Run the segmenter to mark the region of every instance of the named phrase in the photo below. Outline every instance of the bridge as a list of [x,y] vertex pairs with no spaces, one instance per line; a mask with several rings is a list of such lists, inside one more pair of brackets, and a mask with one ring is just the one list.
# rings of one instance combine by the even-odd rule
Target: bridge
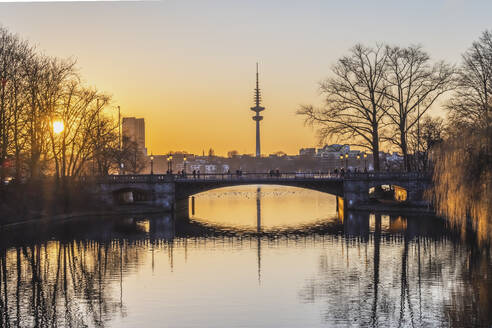
[[320,173],[262,173],[224,174],[180,175],[169,174],[163,175],[114,175],[96,178],[94,192],[98,198],[110,205],[114,206],[132,203],[138,203],[162,207],[165,211],[175,209],[176,202],[182,201],[195,194],[209,190],[230,186],[247,185],[276,185],[298,187],[323,192],[342,197],[346,208],[355,208],[359,205],[369,201],[369,189],[383,185],[397,186],[406,192],[406,203],[417,203],[422,201],[424,190],[429,187],[431,181],[429,176],[421,173],[382,172],[372,173],[349,173],[342,175],[318,172]]

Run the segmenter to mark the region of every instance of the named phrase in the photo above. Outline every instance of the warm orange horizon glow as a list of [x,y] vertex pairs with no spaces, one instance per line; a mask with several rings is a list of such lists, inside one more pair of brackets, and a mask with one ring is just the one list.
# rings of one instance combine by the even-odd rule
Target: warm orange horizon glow
[[[297,155],[300,148],[319,146],[315,131],[303,125],[303,118],[294,114],[301,104],[319,105],[323,102],[318,83],[330,75],[331,66],[358,42],[370,45],[379,42],[398,45],[421,44],[434,60],[443,59],[451,63],[459,63],[462,54],[485,28],[491,6],[491,1],[482,1],[471,6],[458,2],[446,4],[417,0],[423,3],[408,2],[391,5],[361,3],[357,6],[341,2],[314,2],[310,5],[292,3],[281,5],[254,1],[236,4],[226,1],[207,2],[199,1],[89,2],[6,3],[1,4],[0,21],[3,26],[36,45],[47,55],[62,58],[76,58],[83,81],[112,97],[111,106],[121,106],[121,116],[144,117],[146,125],[146,148],[154,154],[167,154],[172,151],[185,151],[196,154],[207,153],[211,147],[217,155],[227,155],[227,151],[236,150],[241,154],[253,154],[255,150],[255,123],[252,119],[253,93],[255,86],[255,64],[259,62],[260,86],[265,109],[261,126],[261,149],[264,156],[279,151]],[[428,9],[424,17],[419,10],[411,10],[425,5]],[[117,111],[108,107],[107,113],[117,119]],[[397,24],[399,29],[388,29],[393,24]],[[414,21],[420,21],[416,29]]]

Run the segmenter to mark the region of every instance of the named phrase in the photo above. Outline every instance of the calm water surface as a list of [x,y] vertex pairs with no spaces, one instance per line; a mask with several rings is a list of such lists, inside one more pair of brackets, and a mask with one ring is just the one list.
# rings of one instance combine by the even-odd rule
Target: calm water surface
[[296,327],[363,326],[386,327],[489,327],[492,323],[492,261],[489,248],[450,229],[444,222],[432,217],[411,217],[358,212],[338,214],[335,196],[296,188],[272,186],[244,186],[218,189],[197,195],[190,203],[190,215],[123,216],[106,218],[86,218],[49,227],[44,225],[0,232],[0,327],[86,327]]

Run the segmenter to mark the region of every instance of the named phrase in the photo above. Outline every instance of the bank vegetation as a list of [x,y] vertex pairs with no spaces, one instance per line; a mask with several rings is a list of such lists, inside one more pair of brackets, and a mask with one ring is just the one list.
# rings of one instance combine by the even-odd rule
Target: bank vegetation
[[22,215],[31,210],[53,212],[71,205],[70,195],[81,191],[75,182],[86,176],[105,175],[115,171],[123,164],[127,172],[133,172],[140,166],[141,154],[137,152],[137,144],[131,141],[122,142],[119,131],[119,120],[114,119],[116,111],[111,102],[111,96],[84,82],[73,58],[63,59],[46,55],[30,43],[0,26],[0,210],[2,214],[1,220],[10,215]]

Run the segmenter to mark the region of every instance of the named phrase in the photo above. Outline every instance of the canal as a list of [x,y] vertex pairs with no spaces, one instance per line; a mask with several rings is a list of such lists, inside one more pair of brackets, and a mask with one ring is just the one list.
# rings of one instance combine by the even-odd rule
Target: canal
[[335,196],[299,188],[275,186],[242,186],[217,189],[196,195],[190,202],[189,214],[120,215],[109,217],[87,217],[56,224],[37,224],[0,231],[0,327],[296,327],[368,326],[377,327],[490,327],[492,321],[492,260],[489,247],[477,241],[472,235],[457,231],[436,217],[364,212],[340,213]]

